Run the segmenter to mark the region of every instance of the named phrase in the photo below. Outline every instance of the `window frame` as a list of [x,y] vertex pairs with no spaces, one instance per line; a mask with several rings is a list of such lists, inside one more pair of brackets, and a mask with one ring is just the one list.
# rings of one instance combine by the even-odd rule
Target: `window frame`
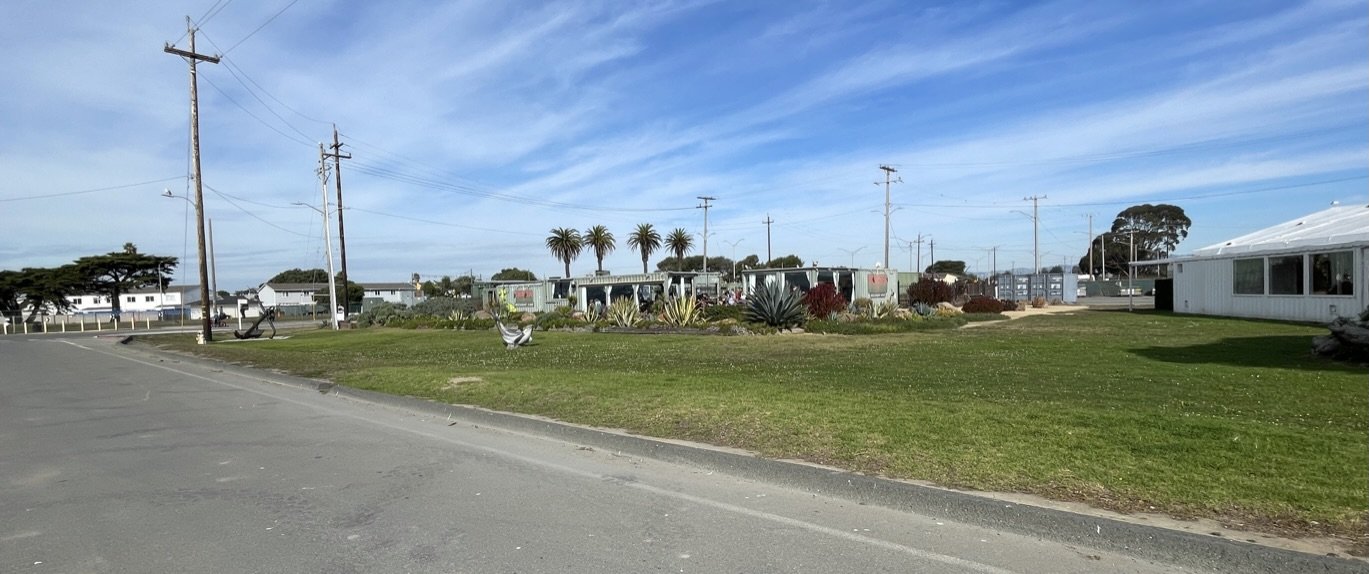
[[[1273,256],[1267,257],[1267,276],[1268,286],[1267,291],[1268,295],[1287,296],[1302,296],[1307,294],[1307,258],[1305,253]],[[1281,275],[1276,277],[1276,270],[1284,268],[1285,264],[1295,266],[1295,272],[1291,273],[1296,277],[1295,282],[1287,283],[1283,281],[1285,277]],[[1286,285],[1294,287],[1293,291],[1280,290]]]
[[[1232,286],[1232,294],[1237,296],[1242,295],[1267,295],[1267,265],[1264,257],[1254,257],[1252,258],[1237,258],[1232,260],[1233,267]],[[1240,267],[1242,263],[1247,263],[1252,262],[1258,263],[1258,291],[1241,290],[1242,287]],[[1251,285],[1244,285],[1249,289]]]

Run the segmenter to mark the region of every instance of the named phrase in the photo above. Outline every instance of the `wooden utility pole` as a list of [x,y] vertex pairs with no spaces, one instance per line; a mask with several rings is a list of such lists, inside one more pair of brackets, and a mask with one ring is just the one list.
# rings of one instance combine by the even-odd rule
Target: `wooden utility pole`
[[1094,269],[1093,263],[1094,258],[1092,226],[1093,220],[1093,213],[1088,213],[1089,230],[1088,234],[1089,238],[1088,256],[1089,254],[1089,271],[1090,279],[1094,278],[1093,268]]
[[197,82],[197,62],[202,61],[216,64],[220,61],[219,57],[202,55],[195,52],[195,29],[188,15],[186,21],[189,40],[189,51],[176,49],[169,43],[164,45],[164,52],[184,57],[189,65],[193,178],[195,183],[195,206],[197,222],[197,251],[199,262],[200,301],[202,314],[201,320],[202,324],[201,338],[205,344],[212,342],[212,326],[210,314],[210,290],[206,252],[206,242],[198,115]]
[[923,234],[919,233],[917,241],[910,241],[910,243],[917,243],[917,268],[914,270],[919,273],[923,273],[923,269],[921,265],[921,247],[924,242]]
[[348,277],[343,214],[343,207],[340,159],[351,159],[351,154],[342,154],[338,131],[334,123],[333,128],[333,136],[332,153],[326,155],[333,158],[335,167],[334,174],[337,197],[337,208],[339,231],[338,229],[341,267],[339,281],[343,287],[344,317],[349,309],[347,301],[347,285]]
[[708,265],[708,211],[711,207],[710,202],[716,200],[716,197],[706,196],[697,196],[703,203],[698,207],[704,210],[703,257],[703,274],[707,275]]
[[[884,183],[886,194],[884,205],[884,220],[885,225],[884,238],[883,265],[889,268],[889,246],[890,226],[891,204],[891,184],[897,182],[902,183],[901,177],[896,180],[892,179],[892,175],[898,171],[894,167],[886,165],[881,165],[880,169],[884,171],[886,175]],[[880,182],[875,182],[877,186]]]
[[771,224],[774,222],[767,213],[766,221],[761,222],[767,226],[767,259],[764,266],[769,266],[769,262],[773,260],[771,249]]
[[1031,216],[1033,223],[1033,242],[1034,266],[1032,274],[1040,273],[1041,265],[1039,250],[1039,236],[1038,232],[1039,224],[1038,204],[1040,199],[1045,199],[1047,196],[1032,196],[1024,198],[1024,201],[1032,201],[1033,205],[1033,211]]

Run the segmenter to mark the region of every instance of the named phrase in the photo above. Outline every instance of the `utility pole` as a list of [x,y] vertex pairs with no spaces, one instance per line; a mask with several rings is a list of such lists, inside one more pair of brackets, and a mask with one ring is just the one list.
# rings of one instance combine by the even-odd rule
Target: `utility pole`
[[931,265],[934,266],[936,262],[934,254],[934,246],[935,244],[934,239],[929,239],[929,256],[931,261]]
[[915,270],[916,272],[921,273],[923,272],[923,268],[921,265],[921,247],[924,242],[923,234],[919,233],[918,238],[915,242],[909,242],[917,244],[917,266]]
[[340,163],[340,159],[351,159],[351,154],[342,154],[338,131],[334,123],[333,128],[333,135],[332,154],[326,154],[334,159],[334,174],[337,197],[337,210],[339,226],[339,240],[341,271],[339,279],[343,287],[344,309],[344,318],[350,309],[346,303],[347,295],[347,285],[348,277],[343,216],[343,202]]
[[716,200],[716,197],[706,196],[696,196],[704,203],[700,206],[704,211],[703,255],[703,272],[706,276],[708,265],[708,211],[710,207],[710,201]]
[[1094,267],[1093,266],[1094,259],[1092,226],[1093,220],[1093,213],[1087,214],[1089,225],[1089,230],[1088,234],[1089,240],[1088,252],[1089,258],[1089,275],[1091,280],[1095,279],[1093,271]]
[[993,291],[993,298],[999,298],[997,286],[998,281],[997,277],[996,258],[996,253],[998,246],[990,247],[991,257],[991,265],[992,269],[991,276],[991,282],[990,284]]
[[215,315],[218,315],[217,299],[216,260],[214,253],[214,246],[212,218],[208,218],[208,250],[210,263],[211,305],[211,309]]
[[186,16],[187,30],[189,41],[189,51],[178,50],[168,43],[164,47],[164,52],[180,56],[186,59],[189,65],[191,121],[192,157],[195,187],[195,204],[197,223],[197,249],[199,260],[199,274],[202,320],[201,343],[206,344],[212,342],[212,325],[209,313],[209,281],[206,254],[205,227],[199,133],[197,87],[197,62],[202,61],[217,64],[221,59],[217,56],[206,56],[195,52],[195,29],[189,16]]
[[329,231],[327,176],[328,168],[326,161],[326,154],[324,145],[320,142],[319,147],[320,157],[319,174],[321,187],[322,203],[323,237],[327,260],[329,303],[328,311],[331,325],[334,330],[339,330],[337,312],[336,279],[333,261],[331,241]]
[[762,223],[766,225],[767,229],[767,259],[765,263],[766,267],[773,259],[771,251],[771,224],[774,222],[767,213],[766,219]]
[[1039,251],[1039,236],[1038,232],[1039,224],[1038,204],[1040,199],[1044,199],[1048,196],[1033,196],[1024,198],[1024,201],[1033,201],[1033,207],[1032,217],[1033,225],[1033,243],[1034,265],[1032,274],[1040,273],[1041,265]]
[[1129,251],[1127,276],[1128,278],[1128,311],[1133,311],[1134,282],[1133,279],[1135,266],[1130,264],[1135,260],[1134,229],[1129,232]]
[[[901,177],[896,180],[892,178],[897,171],[894,167],[886,165],[881,165],[880,169],[884,171],[886,175],[884,183],[886,194],[884,206],[884,241],[883,264],[886,268],[889,266],[889,246],[890,226],[891,204],[891,184],[896,182],[901,183],[902,181]],[[875,182],[877,186],[880,182]]]

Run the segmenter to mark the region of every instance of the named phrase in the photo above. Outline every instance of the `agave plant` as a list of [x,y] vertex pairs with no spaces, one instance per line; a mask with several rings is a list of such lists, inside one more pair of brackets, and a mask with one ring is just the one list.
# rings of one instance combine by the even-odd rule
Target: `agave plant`
[[763,323],[769,326],[784,328],[803,324],[807,314],[801,296],[797,291],[787,291],[777,283],[770,283],[755,290],[749,299],[745,315],[748,321]]
[[462,309],[457,309],[452,311],[448,315],[448,319],[454,322],[464,322],[469,320],[474,316],[469,312]]
[[878,305],[872,305],[869,312],[868,316],[873,319],[883,319],[893,317],[895,312],[898,308],[897,301],[890,300]]
[[606,311],[602,310],[592,303],[587,305],[583,317],[586,322],[590,324],[596,323],[603,319]]
[[661,318],[664,323],[671,326],[682,327],[694,325],[701,322],[703,317],[702,310],[699,306],[696,297],[692,296],[668,298],[662,306]]
[[631,327],[639,320],[639,307],[630,297],[620,297],[613,302],[606,310],[607,319],[616,326],[621,327]]
[[929,318],[936,315],[937,311],[936,307],[934,307],[922,302],[916,302],[912,307],[912,308],[916,314],[924,318]]

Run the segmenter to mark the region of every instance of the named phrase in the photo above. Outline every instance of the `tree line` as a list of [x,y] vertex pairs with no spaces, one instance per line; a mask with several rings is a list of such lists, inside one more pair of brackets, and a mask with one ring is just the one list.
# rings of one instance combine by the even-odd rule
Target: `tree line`
[[60,313],[70,311],[73,307],[69,297],[87,294],[107,297],[115,314],[121,309],[121,294],[131,291],[156,286],[167,287],[170,283],[179,258],[139,253],[134,243],[126,243],[121,251],[78,258],[74,262],[51,268],[24,268],[18,271],[0,269],[0,314],[11,316],[26,313],[25,322],[33,321],[36,316],[47,310]]

